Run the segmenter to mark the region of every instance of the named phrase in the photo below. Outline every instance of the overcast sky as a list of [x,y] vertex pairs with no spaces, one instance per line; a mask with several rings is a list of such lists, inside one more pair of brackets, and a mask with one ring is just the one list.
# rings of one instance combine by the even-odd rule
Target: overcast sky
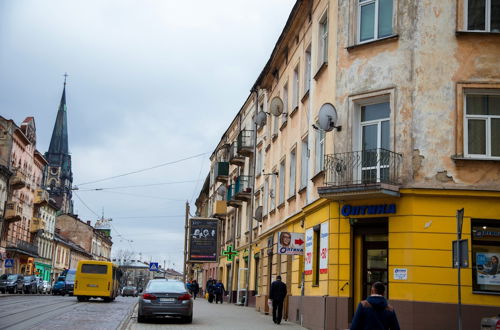
[[[249,91],[268,59],[295,1],[291,0],[205,0],[185,1],[163,0],[106,0],[56,1],[0,0],[0,114],[20,124],[25,117],[34,115],[37,129],[37,149],[43,153],[47,151],[62,91],[64,72],[69,74],[66,95],[68,110],[69,142],[73,165],[74,182],[80,189],[74,197],[75,211],[82,220],[96,220],[104,210],[104,216],[113,218],[113,250],[128,249],[142,254],[144,260],[153,260],[182,271],[185,200],[190,201],[192,215],[195,211],[194,202],[209,171],[209,154],[213,151],[221,136],[247,98]],[[146,168],[200,154],[207,154],[189,160],[132,175],[87,185],[83,183]],[[84,191],[90,188],[102,188],[173,182],[181,183],[97,191]]]

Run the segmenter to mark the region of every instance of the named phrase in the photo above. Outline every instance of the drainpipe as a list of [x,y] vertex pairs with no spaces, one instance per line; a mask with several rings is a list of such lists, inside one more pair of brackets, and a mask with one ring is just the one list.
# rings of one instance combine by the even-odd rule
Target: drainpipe
[[255,120],[257,118],[258,110],[258,86],[257,86],[251,90],[255,95],[255,113],[254,120],[253,143],[253,157],[251,167],[252,187],[251,191],[252,193],[250,207],[250,219],[248,219],[249,240],[248,251],[248,268],[246,276],[245,306],[248,306],[249,298],[249,285],[251,269],[252,257],[252,248],[253,240],[252,242],[253,232],[253,221],[255,198],[254,200],[255,192],[256,164],[256,156],[257,134],[257,124]]

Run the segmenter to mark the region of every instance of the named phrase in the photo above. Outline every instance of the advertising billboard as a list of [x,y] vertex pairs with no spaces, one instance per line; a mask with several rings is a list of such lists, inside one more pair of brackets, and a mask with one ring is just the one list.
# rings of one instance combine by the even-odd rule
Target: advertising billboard
[[283,232],[279,232],[278,235],[279,238],[278,243],[278,254],[295,255],[304,255],[304,233]]
[[218,223],[219,219],[205,218],[189,218],[189,261],[194,262],[217,262]]

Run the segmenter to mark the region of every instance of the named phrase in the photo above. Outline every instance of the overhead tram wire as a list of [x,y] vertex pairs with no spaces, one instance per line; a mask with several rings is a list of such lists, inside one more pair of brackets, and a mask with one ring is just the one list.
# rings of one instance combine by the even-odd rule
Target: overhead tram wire
[[107,190],[122,189],[133,188],[142,187],[157,186],[164,185],[177,184],[188,183],[199,182],[200,180],[199,178],[198,180],[194,180],[176,181],[160,183],[156,183],[139,185],[120,186],[112,187],[94,188],[78,189],[78,191],[98,191]]
[[[145,195],[130,193],[121,192],[104,190],[103,193],[108,193],[115,194],[132,196],[139,197],[154,199],[157,199],[167,201],[181,202],[185,200],[178,199],[166,198],[162,197]],[[101,190],[93,190],[96,191],[100,191],[101,193]]]
[[76,192],[73,192],[75,195],[86,208],[99,218],[100,217],[99,214],[98,214],[90,208]]
[[75,185],[78,186],[87,185],[89,184],[96,183],[113,179],[133,174],[135,174],[151,170],[165,166],[174,164],[188,160],[200,157],[204,155],[209,154],[208,152],[205,152],[181,159],[164,163],[150,167],[134,171],[121,174],[92,181],[82,183]]

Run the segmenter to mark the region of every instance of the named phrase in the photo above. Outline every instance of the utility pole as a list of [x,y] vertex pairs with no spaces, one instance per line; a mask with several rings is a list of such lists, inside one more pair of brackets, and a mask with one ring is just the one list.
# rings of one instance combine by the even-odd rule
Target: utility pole
[[189,232],[188,234],[188,227],[189,207],[189,203],[190,202],[186,201],[185,212],[185,233],[184,252],[184,265],[183,280],[184,284],[186,282],[187,270],[187,255],[188,254],[187,245]]
[[248,220],[249,242],[248,247],[248,268],[246,276],[245,306],[248,306],[249,300],[249,285],[251,269],[252,260],[253,228],[255,196],[255,190],[256,168],[256,156],[257,134],[257,125],[256,120],[258,112],[258,85],[251,91],[255,93],[255,112],[254,119],[253,142],[253,158],[250,167],[252,182],[250,209],[250,217]]
[[457,224],[457,240],[456,249],[458,264],[457,263],[458,273],[458,297],[457,312],[457,316],[458,330],[462,330],[462,323],[461,300],[461,266],[462,262],[461,249],[462,226],[463,224],[464,208],[457,210],[456,214]]

